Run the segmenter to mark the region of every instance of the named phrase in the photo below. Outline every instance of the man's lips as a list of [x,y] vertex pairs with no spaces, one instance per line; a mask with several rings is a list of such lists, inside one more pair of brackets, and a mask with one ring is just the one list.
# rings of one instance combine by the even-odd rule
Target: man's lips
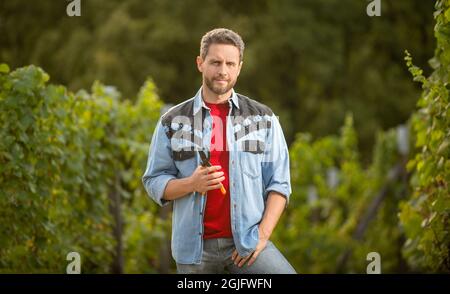
[[219,83],[228,83],[228,80],[216,80],[218,79],[214,80]]

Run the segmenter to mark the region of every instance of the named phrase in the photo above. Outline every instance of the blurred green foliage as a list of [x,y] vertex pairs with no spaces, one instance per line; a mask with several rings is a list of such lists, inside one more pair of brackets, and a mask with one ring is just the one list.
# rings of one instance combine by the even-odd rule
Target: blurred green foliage
[[[275,234],[275,238],[297,270],[302,273],[365,273],[367,264],[366,257],[369,252],[379,252],[382,260],[382,273],[407,271],[401,252],[402,236],[397,217],[398,202],[406,197],[407,182],[401,180],[402,170],[395,170],[396,165],[402,162],[405,155],[399,149],[398,130],[394,129],[387,132],[379,133],[371,165],[366,169],[362,166],[357,146],[357,137],[353,124],[353,117],[349,114],[339,136],[329,136],[313,141],[309,134],[299,134],[290,149],[293,192],[289,207],[278,229]],[[373,215],[366,220],[368,212],[378,197],[382,200]],[[393,172],[400,173],[391,179]],[[364,228],[357,228],[365,222]]]

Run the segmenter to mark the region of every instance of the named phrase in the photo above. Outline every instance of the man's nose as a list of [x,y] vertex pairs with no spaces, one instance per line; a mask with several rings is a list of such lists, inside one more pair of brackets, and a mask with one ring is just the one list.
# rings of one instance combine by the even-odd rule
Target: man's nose
[[220,66],[219,67],[219,74],[222,75],[226,75],[227,73],[226,65],[224,63]]

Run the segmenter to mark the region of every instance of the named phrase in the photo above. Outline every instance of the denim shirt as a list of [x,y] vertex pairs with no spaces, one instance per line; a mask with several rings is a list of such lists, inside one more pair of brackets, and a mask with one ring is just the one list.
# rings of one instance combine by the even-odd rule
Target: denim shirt
[[[279,121],[270,108],[263,104],[237,93],[233,91],[229,100],[230,108],[226,123],[226,138],[229,154],[229,180],[232,234],[235,246],[240,256],[247,256],[254,251],[259,239],[258,226],[262,219],[269,191],[275,191],[282,194],[288,202],[291,191],[288,148]],[[213,120],[210,114],[210,110],[203,102],[201,88],[194,97],[171,108],[159,119],[151,140],[146,170],[142,178],[143,183],[148,194],[156,203],[162,206],[169,203],[163,197],[165,188],[169,180],[189,177],[201,163],[198,150],[204,150],[209,154]],[[195,191],[173,201],[171,250],[176,263],[187,264],[200,264],[203,250],[203,215],[207,198]]]

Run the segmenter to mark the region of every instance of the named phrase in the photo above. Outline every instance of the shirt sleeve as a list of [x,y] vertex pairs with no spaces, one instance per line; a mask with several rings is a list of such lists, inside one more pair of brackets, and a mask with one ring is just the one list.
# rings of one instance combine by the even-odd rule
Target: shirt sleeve
[[262,173],[266,194],[264,195],[265,199],[270,191],[275,191],[283,195],[286,199],[286,205],[288,204],[290,195],[292,191],[291,189],[290,176],[289,153],[288,149],[282,129],[278,119],[273,113],[271,119],[271,126],[267,134],[267,140],[265,145],[264,158],[262,164]]
[[175,179],[178,172],[173,159],[172,156],[170,141],[165,132],[160,118],[158,122],[152,137],[149,150],[146,170],[142,178],[143,184],[148,194],[155,202],[161,206],[167,205],[170,201],[163,199],[164,192],[167,184],[171,179]]

